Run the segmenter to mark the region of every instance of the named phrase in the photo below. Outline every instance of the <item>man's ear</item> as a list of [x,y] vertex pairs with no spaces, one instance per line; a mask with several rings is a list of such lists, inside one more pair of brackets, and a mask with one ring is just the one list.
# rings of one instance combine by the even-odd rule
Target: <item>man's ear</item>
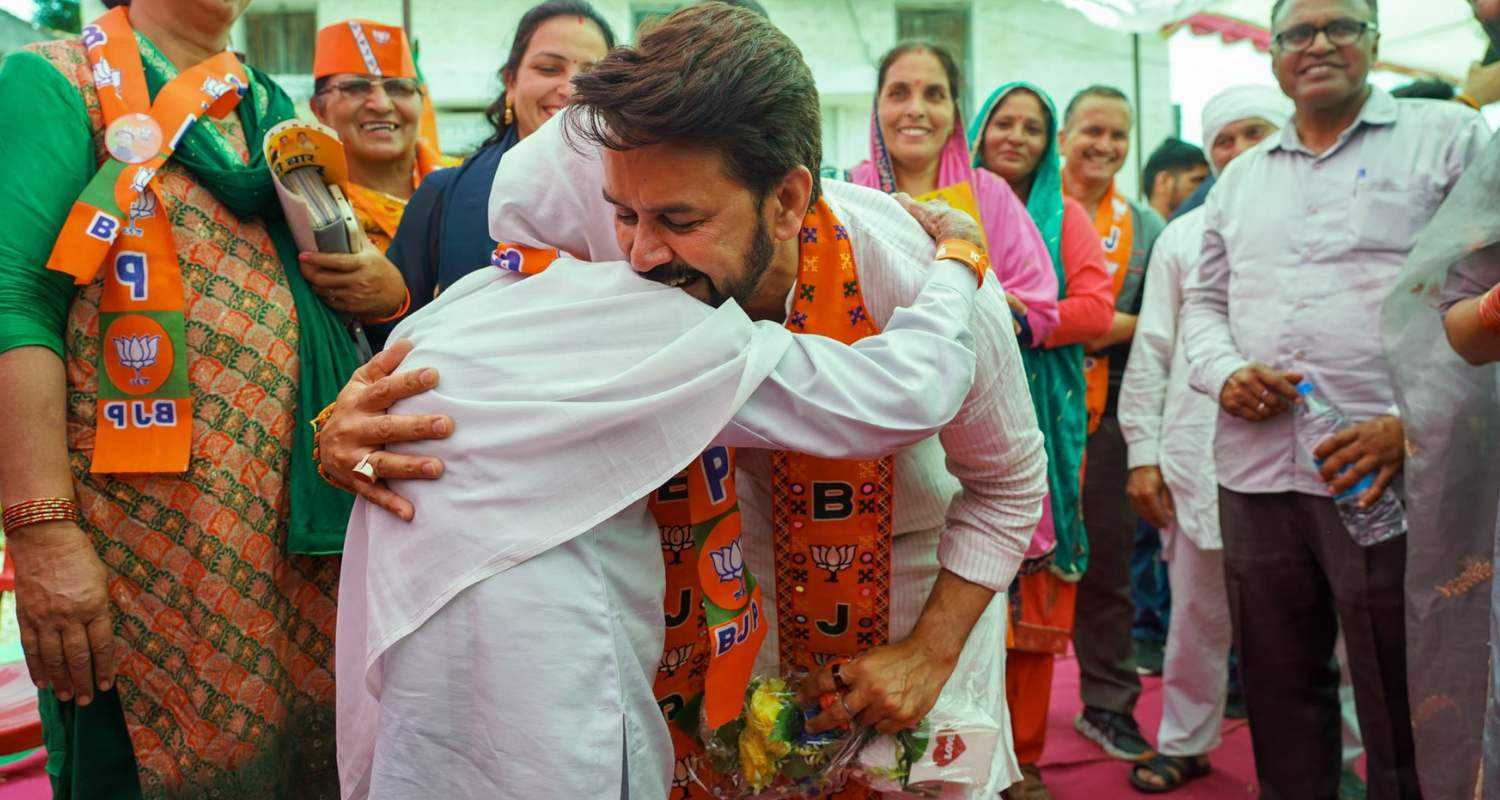
[[799,235],[805,217],[810,205],[815,178],[807,167],[799,165],[787,173],[772,189],[770,196],[772,216],[770,222],[771,235],[776,242],[787,241]]

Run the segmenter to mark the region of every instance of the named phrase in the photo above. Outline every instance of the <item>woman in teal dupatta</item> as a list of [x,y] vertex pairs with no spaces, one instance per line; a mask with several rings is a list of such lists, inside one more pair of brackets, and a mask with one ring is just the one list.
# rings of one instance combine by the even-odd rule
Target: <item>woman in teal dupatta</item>
[[1087,433],[1083,343],[1106,332],[1113,312],[1103,250],[1087,211],[1062,195],[1055,106],[1046,93],[1034,85],[1017,82],[1001,86],[985,101],[969,130],[973,166],[988,169],[1006,180],[1026,206],[1052,258],[1058,285],[1058,326],[1038,348],[1022,348],[1022,358],[1048,457],[1049,497],[1022,570],[1010,591],[1011,624],[1007,635],[1007,689],[1016,749],[1026,782],[1013,788],[1008,796],[1046,797],[1036,766],[1043,750],[1054,657],[1065,652],[1071,636],[1076,583],[1088,565],[1088,546],[1081,516],[1082,462]]

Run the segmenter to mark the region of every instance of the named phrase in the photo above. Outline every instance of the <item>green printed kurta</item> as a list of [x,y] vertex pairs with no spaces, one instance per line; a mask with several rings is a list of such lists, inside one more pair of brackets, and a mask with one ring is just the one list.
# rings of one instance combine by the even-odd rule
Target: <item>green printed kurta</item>
[[[108,571],[116,634],[125,644],[116,687],[145,798],[337,798],[334,746],[333,640],[338,559],[285,555],[289,500],[288,476],[299,380],[299,326],[286,274],[267,228],[257,219],[241,220],[174,160],[160,172],[160,190],[173,230],[186,289],[187,342],[194,423],[190,469],[182,475],[95,475],[88,472],[95,427],[101,279],[76,290],[67,309],[63,346],[67,376],[67,440],[86,529]],[[44,216],[59,204],[42,193],[59,190],[69,203],[104,156],[99,105],[82,45],[76,38],[33,46],[82,100],[81,108],[40,108],[43,120],[86,114],[93,162],[30,164],[36,197],[29,211]],[[68,732],[86,716],[44,697],[50,747],[82,746],[61,740],[63,710],[69,718]],[[244,129],[234,114],[217,124],[242,160],[247,152]],[[27,343],[8,326],[0,326],[0,349]],[[0,273],[42,265],[7,263],[11,251],[0,245]],[[69,752],[79,760],[73,774],[89,773],[88,753]],[[38,66],[6,64],[44,83]],[[67,95],[38,87],[34,95],[45,101]],[[0,165],[11,166],[7,145],[0,142]],[[109,725],[108,715],[96,711],[90,724]],[[143,40],[144,59],[161,57]],[[90,797],[87,789],[75,784],[72,797]],[[28,277],[39,284],[56,285],[51,277]],[[267,96],[251,92],[246,103]]]

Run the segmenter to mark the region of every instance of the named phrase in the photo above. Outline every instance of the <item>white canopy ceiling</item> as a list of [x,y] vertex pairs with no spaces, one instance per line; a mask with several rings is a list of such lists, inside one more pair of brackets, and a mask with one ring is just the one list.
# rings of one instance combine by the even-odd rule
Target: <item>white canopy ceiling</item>
[[[1392,66],[1429,73],[1460,82],[1471,63],[1480,59],[1485,49],[1485,40],[1465,0],[1380,0],[1381,60]],[[1083,14],[1097,24],[1134,32],[1152,31],[1199,13],[1210,13],[1238,19],[1263,28],[1267,26],[1271,2],[1267,0],[1054,0]]]

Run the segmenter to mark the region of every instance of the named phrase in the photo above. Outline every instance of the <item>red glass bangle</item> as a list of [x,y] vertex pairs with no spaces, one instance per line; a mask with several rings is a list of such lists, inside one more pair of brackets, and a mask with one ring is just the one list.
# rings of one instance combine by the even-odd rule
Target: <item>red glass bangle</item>
[[0,521],[6,531],[15,531],[27,526],[46,522],[63,521],[77,523],[80,518],[80,510],[78,504],[73,500],[65,498],[40,498],[24,501],[6,507]]

